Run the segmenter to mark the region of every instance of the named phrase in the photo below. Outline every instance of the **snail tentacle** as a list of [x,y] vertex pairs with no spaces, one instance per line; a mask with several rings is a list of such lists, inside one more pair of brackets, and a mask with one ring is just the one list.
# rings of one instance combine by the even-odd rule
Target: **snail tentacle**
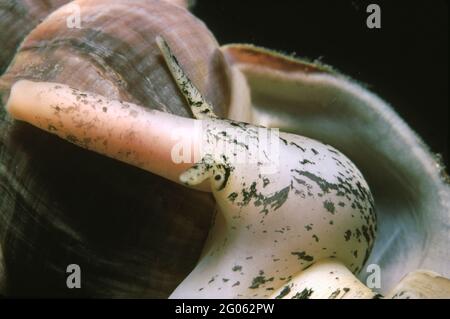
[[217,115],[214,113],[213,108],[205,99],[183,70],[174,54],[172,52],[169,45],[162,36],[156,37],[156,42],[160,50],[177,85],[187,101],[195,118],[200,119],[217,118]]
[[180,176],[180,181],[184,184],[188,186],[192,186],[197,185],[201,183],[207,179],[210,178],[213,173],[212,168],[214,166],[214,162],[212,158],[208,156],[204,156],[202,160],[197,163],[190,168],[183,172]]
[[202,160],[193,165],[193,166],[182,173],[179,178],[182,183],[188,186],[193,186],[201,184],[204,180],[211,179],[211,185],[218,191],[224,188],[226,184],[231,170],[228,164],[219,162],[213,158],[212,154],[206,154],[202,159]]

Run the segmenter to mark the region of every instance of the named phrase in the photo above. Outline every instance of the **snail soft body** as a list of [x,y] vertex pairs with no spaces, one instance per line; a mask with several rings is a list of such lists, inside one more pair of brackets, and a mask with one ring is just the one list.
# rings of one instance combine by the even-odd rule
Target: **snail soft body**
[[[260,139],[267,133],[267,129],[249,124],[217,118],[194,86],[182,87],[188,80],[171,55],[161,49],[176,79],[198,119],[187,119],[157,111],[147,111],[142,107],[75,90],[65,85],[19,81],[13,86],[7,107],[10,114],[86,148],[135,165],[172,180],[178,180],[190,186],[212,191],[217,203],[218,213],[203,254],[194,270],[174,291],[172,298],[201,298],[268,297],[303,271],[318,261],[329,258],[355,272],[361,269],[372,247],[376,229],[376,223],[372,197],[367,184],[358,170],[344,155],[330,146],[302,136],[278,132],[263,146]],[[182,130],[193,152],[192,159],[198,159],[197,164],[173,161],[173,149],[177,142],[172,136],[175,130]]]

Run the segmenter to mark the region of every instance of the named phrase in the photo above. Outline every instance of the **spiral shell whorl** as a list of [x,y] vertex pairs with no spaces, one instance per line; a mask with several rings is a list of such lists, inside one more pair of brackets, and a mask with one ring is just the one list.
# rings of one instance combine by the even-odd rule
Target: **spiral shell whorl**
[[[191,116],[184,100],[173,82],[155,43],[155,36],[162,35],[172,43],[176,54],[193,81],[217,109],[217,113],[224,114],[228,101],[227,82],[224,63],[216,41],[205,25],[184,9],[165,2],[157,1],[85,1],[73,2],[57,10],[31,32],[25,40],[5,77],[10,80],[21,78],[59,82],[114,98],[121,99],[184,116]],[[80,5],[81,29],[67,27],[67,19],[71,16],[73,5]]]
[[45,1],[41,0],[4,0],[0,2],[0,41],[1,45],[0,56],[0,75],[5,70],[12,58],[18,46],[23,39],[40,21],[51,12],[60,6],[68,2],[68,0],[49,0]]

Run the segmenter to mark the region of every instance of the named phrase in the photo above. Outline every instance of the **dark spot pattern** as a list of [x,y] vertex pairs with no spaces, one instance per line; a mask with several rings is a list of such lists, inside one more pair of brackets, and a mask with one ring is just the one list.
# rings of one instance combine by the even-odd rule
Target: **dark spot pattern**
[[297,292],[291,299],[309,299],[313,292],[313,290],[312,289],[304,288],[301,292]]
[[308,255],[303,251],[299,252],[291,252],[291,255],[293,255],[297,256],[299,260],[303,260],[309,262],[313,261],[313,256]]
[[262,271],[260,271],[260,275],[253,278],[251,285],[250,284],[249,289],[256,289],[260,287],[260,285],[263,285],[274,280],[274,277],[271,277],[267,279]]
[[291,289],[289,285],[288,285],[284,287],[281,291],[275,298],[276,299],[281,299],[283,298],[290,293]]

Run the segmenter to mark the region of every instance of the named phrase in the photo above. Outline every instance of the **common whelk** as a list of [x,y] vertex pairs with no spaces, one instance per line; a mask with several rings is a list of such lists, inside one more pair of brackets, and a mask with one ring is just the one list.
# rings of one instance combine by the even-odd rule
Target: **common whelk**
[[[63,7],[51,15],[26,38],[9,69],[0,80],[7,98],[11,84],[21,79],[63,83],[79,89],[190,118],[189,110],[159,53],[154,39],[159,35],[167,39],[185,70],[219,116],[279,129],[319,140],[338,149],[355,163],[366,179],[374,197],[378,220],[378,234],[367,264],[378,264],[382,271],[380,293],[387,293],[410,271],[425,268],[449,277],[448,258],[450,192],[444,169],[420,139],[385,102],[350,79],[325,66],[306,62],[249,45],[226,45],[219,50],[213,37],[203,24],[179,6],[155,1],[95,1],[77,1],[84,17],[91,17],[81,30],[69,30],[64,26],[66,14]],[[195,265],[207,234],[215,204],[209,196],[77,148],[25,124],[14,122],[2,109],[1,134],[1,239],[6,268],[8,294],[29,294],[68,295],[76,293],[65,288],[65,266],[75,260],[85,271],[84,286],[80,293],[85,295],[167,297]],[[294,291],[303,278],[293,276],[286,281],[272,297],[312,296],[310,290]],[[237,280],[230,282],[218,277],[213,279],[229,285],[222,296],[228,296]],[[358,243],[358,232],[352,231],[341,235]],[[256,276],[256,285],[271,278],[262,273]],[[358,267],[360,279],[364,282],[368,272]],[[304,271],[306,281],[315,276],[314,272]],[[306,251],[294,256],[309,259]],[[345,297],[342,291],[327,297]],[[310,176],[303,179],[306,184],[314,183]],[[216,225],[222,223],[221,214],[217,214]],[[335,271],[351,276],[338,266]],[[327,269],[326,261],[315,265]],[[40,288],[44,283],[48,290],[43,293]],[[253,198],[252,204],[257,207],[257,198]]]

